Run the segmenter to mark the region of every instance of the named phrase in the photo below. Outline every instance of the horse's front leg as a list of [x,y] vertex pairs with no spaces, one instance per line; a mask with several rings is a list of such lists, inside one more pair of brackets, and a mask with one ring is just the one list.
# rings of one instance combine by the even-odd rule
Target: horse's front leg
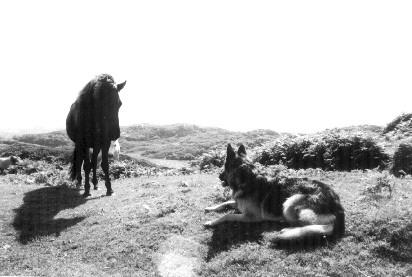
[[97,160],[100,149],[100,148],[95,146],[93,149],[93,151],[91,161],[91,165],[93,172],[92,182],[94,186],[94,190],[97,190],[98,188],[98,181],[96,173],[97,169]]
[[109,144],[102,147],[102,159],[101,166],[103,170],[105,177],[105,185],[107,190],[106,195],[109,196],[113,194],[113,191],[111,187],[111,184],[109,172],[108,153],[108,152],[110,145],[110,141]]

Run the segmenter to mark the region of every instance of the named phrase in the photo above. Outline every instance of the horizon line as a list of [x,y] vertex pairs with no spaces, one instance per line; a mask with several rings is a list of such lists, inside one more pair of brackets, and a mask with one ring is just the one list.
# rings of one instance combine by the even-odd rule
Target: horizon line
[[[143,126],[151,126],[162,127],[178,125],[196,126],[197,127],[202,128],[219,129],[228,131],[233,132],[245,133],[260,130],[266,130],[275,132],[281,134],[313,134],[329,130],[337,129],[341,129],[366,126],[383,128],[386,126],[382,126],[373,124],[366,124],[352,125],[337,127],[326,128],[310,132],[292,132],[275,130],[270,128],[254,128],[242,131],[224,128],[222,127],[202,125],[191,123],[185,123],[181,122],[164,124],[150,123],[143,122],[145,123],[138,123],[125,125],[121,125],[120,128],[125,128]],[[65,131],[64,127],[49,128],[41,127],[34,127],[32,128],[19,128],[13,129],[9,128],[3,129],[5,130],[0,129],[0,136],[3,135],[13,136],[14,135],[22,135],[37,134],[57,132],[61,131]]]

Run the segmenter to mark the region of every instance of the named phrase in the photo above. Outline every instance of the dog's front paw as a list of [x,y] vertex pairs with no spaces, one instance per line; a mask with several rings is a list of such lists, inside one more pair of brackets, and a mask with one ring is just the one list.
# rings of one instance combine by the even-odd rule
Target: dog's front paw
[[206,222],[202,225],[206,228],[210,228],[214,226],[214,225],[213,221],[208,221]]
[[211,212],[215,210],[215,208],[213,207],[207,207],[203,210],[206,212]]
[[281,229],[279,233],[282,234],[286,233],[287,232],[292,230],[294,228],[283,228],[282,231]]

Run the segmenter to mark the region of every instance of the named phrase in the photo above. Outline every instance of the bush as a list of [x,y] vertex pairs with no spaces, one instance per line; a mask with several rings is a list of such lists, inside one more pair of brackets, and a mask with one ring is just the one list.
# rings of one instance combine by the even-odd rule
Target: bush
[[195,161],[190,165],[195,166],[199,166],[200,171],[201,170],[208,170],[222,167],[224,165],[226,154],[225,156],[225,151],[221,151],[213,150],[209,152],[202,155],[198,160]]
[[296,169],[319,168],[326,170],[338,170],[347,171],[355,169],[361,169],[384,168],[389,159],[389,157],[383,150],[372,138],[359,135],[348,135],[332,133],[319,135],[302,137],[289,137],[279,139],[269,146],[258,149],[254,160],[264,165],[271,165],[282,164],[289,168]]
[[66,148],[53,148],[44,146],[36,145],[31,145],[17,142],[13,142],[0,150],[0,156],[8,156],[12,155],[20,157],[22,159],[29,159],[35,161],[45,161],[49,163],[53,163],[57,162],[59,163],[66,164],[71,161],[72,149]]
[[391,169],[391,171],[394,175],[399,177],[405,174],[411,174],[412,176],[412,144],[408,143],[401,143],[397,149],[394,154],[393,161],[393,165]]

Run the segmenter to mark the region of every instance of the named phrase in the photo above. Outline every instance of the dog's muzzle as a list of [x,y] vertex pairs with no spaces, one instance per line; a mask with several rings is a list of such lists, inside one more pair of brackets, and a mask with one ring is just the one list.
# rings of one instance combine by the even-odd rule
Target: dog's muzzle
[[228,184],[225,178],[225,173],[223,170],[223,172],[219,174],[219,178],[221,181],[221,185],[224,187],[228,186]]

